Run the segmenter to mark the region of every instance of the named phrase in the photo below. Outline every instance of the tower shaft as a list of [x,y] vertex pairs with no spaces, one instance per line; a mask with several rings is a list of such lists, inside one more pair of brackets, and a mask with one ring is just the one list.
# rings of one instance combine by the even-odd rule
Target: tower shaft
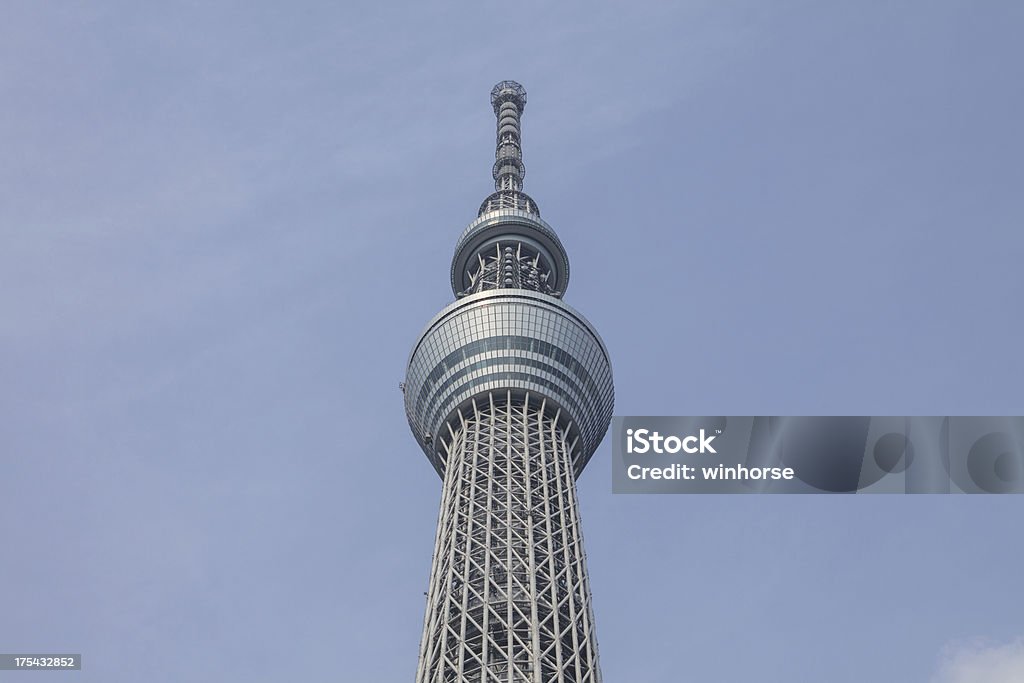
[[514,81],[501,81],[490,92],[497,123],[495,189],[456,243],[450,274],[454,300],[430,321],[413,348],[402,387],[409,425],[422,451],[444,482],[416,683],[600,683],[596,638],[574,482],[594,454],[611,421],[614,403],[612,371],[607,350],[587,318],[561,300],[569,282],[569,260],[558,235],[541,217],[535,201],[524,193],[520,120],[526,104],[526,90]]
[[416,683],[600,683],[597,649],[576,495],[572,448],[565,426],[543,397],[490,391],[459,412],[459,426],[452,429],[447,447],[447,464]]

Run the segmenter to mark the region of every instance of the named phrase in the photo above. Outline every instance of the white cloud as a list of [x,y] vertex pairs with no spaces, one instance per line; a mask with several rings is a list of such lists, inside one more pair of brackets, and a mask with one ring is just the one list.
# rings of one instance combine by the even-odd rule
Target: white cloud
[[938,672],[932,679],[932,683],[1024,683],[1024,637],[1006,644],[998,645],[987,642],[974,642],[946,647]]

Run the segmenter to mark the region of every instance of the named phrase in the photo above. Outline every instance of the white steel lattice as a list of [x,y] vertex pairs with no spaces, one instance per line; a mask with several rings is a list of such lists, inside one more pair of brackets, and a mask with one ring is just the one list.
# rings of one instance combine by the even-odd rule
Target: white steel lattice
[[460,427],[450,430],[442,499],[416,683],[600,683],[601,679],[572,463],[574,444],[569,444],[564,416],[548,409],[544,398],[505,391],[488,393],[475,400],[469,410],[460,411]]

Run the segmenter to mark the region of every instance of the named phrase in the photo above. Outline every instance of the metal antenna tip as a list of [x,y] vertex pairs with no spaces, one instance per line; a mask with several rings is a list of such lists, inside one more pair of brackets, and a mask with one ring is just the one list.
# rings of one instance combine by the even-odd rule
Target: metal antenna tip
[[527,94],[525,89],[522,85],[515,81],[509,80],[504,80],[495,85],[491,92],[491,103],[495,113],[497,115],[502,104],[506,102],[512,102],[516,105],[520,115],[525,108],[527,100]]

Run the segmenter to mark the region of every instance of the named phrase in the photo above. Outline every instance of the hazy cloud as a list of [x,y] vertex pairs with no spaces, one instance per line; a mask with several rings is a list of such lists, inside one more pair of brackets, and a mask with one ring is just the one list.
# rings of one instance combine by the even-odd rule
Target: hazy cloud
[[1009,643],[998,645],[983,641],[952,645],[946,648],[938,672],[932,679],[932,683],[1019,683],[1024,680],[1024,637]]

